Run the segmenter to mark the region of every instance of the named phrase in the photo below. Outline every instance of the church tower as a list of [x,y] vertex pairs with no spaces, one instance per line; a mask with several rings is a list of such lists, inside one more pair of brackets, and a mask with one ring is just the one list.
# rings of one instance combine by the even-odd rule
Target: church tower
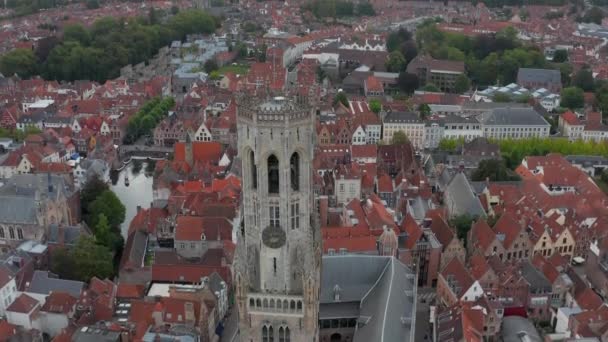
[[238,151],[242,164],[243,187],[242,198],[242,222],[239,233],[233,271],[236,298],[239,314],[240,341],[285,342],[318,341],[318,322],[321,254],[320,247],[320,231],[313,204],[312,181],[312,168],[314,140],[314,110],[310,105],[297,99],[281,97],[275,97],[270,99],[260,100],[248,98],[238,101]]

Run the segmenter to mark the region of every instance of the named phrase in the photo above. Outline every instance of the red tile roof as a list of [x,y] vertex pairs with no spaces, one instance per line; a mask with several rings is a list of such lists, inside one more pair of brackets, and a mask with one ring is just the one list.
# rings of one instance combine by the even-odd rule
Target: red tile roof
[[[192,157],[194,162],[204,162],[217,163],[222,156],[222,147],[220,143],[216,142],[192,142]],[[174,146],[174,161],[179,162],[186,161],[186,143],[182,142],[177,142]]]
[[447,264],[441,272],[442,277],[449,283],[450,279],[454,280],[454,285],[460,289],[459,293],[455,293],[456,297],[459,298],[473,285],[474,281],[469,272],[460,261],[459,259],[455,257]]
[[141,298],[145,295],[145,285],[135,284],[120,283],[117,287],[116,298],[130,299]]
[[39,305],[39,302],[35,299],[26,294],[23,293],[18,297],[8,306],[6,310],[8,311],[27,314],[31,312],[35,307]]
[[571,111],[566,111],[566,112],[562,114],[562,119],[570,125],[581,125],[581,123],[576,114],[575,114]]
[[186,241],[217,240],[230,240],[232,232],[232,225],[226,218],[218,217],[207,217],[185,216],[178,216],[176,221],[175,240]]
[[496,238],[496,234],[490,227],[485,220],[481,219],[472,225],[470,234],[471,238],[471,243],[481,248],[484,253],[490,245],[493,243]]
[[413,218],[410,213],[407,213],[401,224],[401,231],[407,233],[407,238],[405,242],[405,248],[412,250],[415,248],[416,244],[420,239],[424,233],[420,227]]
[[494,229],[497,234],[501,234],[502,238],[500,239],[504,247],[507,249],[511,247],[511,245],[522,230],[520,223],[514,218],[510,212],[502,214],[498,221],[495,223]]
[[0,323],[0,342],[8,342],[12,336],[14,336],[17,332],[17,326],[13,325],[9,323],[5,320],[1,320]]
[[63,292],[53,292],[47,296],[44,304],[41,309],[41,311],[57,313],[67,314],[71,312],[76,304],[77,298],[72,297],[70,294]]
[[377,78],[372,75],[370,75],[366,80],[366,85],[367,91],[378,92],[382,92],[384,91],[383,87],[381,83]]
[[603,300],[594,290],[590,288],[586,288],[586,289],[577,294],[575,297],[576,302],[581,309],[586,310],[594,310],[598,308],[603,305]]

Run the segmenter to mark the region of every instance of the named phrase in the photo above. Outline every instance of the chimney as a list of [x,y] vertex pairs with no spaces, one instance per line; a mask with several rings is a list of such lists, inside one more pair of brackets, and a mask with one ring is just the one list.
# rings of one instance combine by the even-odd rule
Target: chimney
[[142,208],[139,204],[136,208],[136,212],[139,213],[142,209]]
[[327,226],[328,222],[328,197],[326,196],[319,196],[319,215],[320,223],[321,227]]

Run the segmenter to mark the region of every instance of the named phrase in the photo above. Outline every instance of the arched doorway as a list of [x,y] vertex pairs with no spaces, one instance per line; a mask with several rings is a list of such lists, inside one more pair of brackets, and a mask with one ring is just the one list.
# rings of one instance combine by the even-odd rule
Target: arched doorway
[[330,340],[332,342],[341,342],[342,340],[341,334],[337,333],[335,333],[331,335]]

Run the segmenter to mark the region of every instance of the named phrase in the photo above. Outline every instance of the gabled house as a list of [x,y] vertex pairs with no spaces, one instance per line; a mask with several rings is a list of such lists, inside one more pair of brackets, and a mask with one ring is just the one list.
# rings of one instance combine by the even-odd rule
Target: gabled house
[[439,275],[437,287],[438,302],[445,306],[451,306],[461,302],[472,302],[476,301],[484,295],[483,289],[480,283],[472,278],[470,274],[461,261],[454,257],[442,270]]
[[494,229],[497,238],[501,243],[505,250],[505,257],[503,260],[509,261],[514,260],[530,259],[532,255],[532,244],[528,235],[527,227],[515,219],[514,215],[509,212],[504,212],[495,224]]
[[443,216],[434,212],[429,212],[422,226],[428,226],[442,246],[441,260],[439,270],[442,270],[453,259],[458,259],[460,263],[464,264],[466,253],[463,243],[458,237],[455,231],[449,225]]
[[469,230],[467,242],[468,255],[472,256],[477,254],[486,257],[494,255],[498,256],[502,260],[505,255],[505,250],[501,242],[497,238],[496,234],[492,228],[488,224],[485,220],[479,219],[472,225],[470,230]]

